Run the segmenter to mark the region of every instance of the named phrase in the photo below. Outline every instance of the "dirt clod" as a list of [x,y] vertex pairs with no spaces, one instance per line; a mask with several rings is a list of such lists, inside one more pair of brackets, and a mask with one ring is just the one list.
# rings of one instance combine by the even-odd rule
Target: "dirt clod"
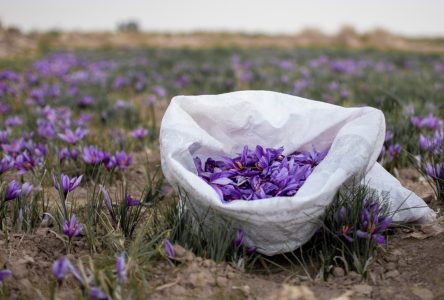
[[343,268],[339,267],[335,267],[334,269],[333,267],[333,272],[332,272],[334,277],[341,277],[345,276],[345,272]]
[[388,279],[398,279],[400,275],[399,271],[397,270],[394,270],[390,271],[386,273],[385,272],[385,277]]
[[429,289],[418,287],[416,287],[412,289],[412,293],[417,296],[422,300],[430,300],[434,299],[434,295]]
[[396,269],[397,265],[393,262],[390,262],[385,265],[387,266],[385,266],[387,271],[392,271]]
[[304,286],[296,286],[284,285],[280,291],[279,291],[270,298],[270,300],[315,300],[316,298],[313,292],[308,287]]
[[357,294],[370,297],[373,290],[373,289],[370,285],[366,284],[358,284],[353,286],[353,289],[356,293]]

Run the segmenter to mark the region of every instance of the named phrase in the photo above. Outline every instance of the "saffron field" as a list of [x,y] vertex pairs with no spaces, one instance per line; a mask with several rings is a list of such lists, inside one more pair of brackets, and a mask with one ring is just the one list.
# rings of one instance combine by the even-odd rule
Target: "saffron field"
[[[444,208],[444,55],[366,50],[331,50],[319,48],[282,49],[274,48],[231,48],[185,49],[142,48],[65,51],[48,52],[32,60],[20,61],[6,60],[1,62],[0,85],[0,299],[15,299],[286,299],[298,292],[306,299],[344,297],[396,299],[428,299],[444,297],[443,219],[439,211],[436,223],[425,225],[393,223],[383,201],[365,186],[356,186],[340,192],[319,222],[319,231],[307,245],[293,252],[271,257],[259,254],[254,247],[244,247],[244,232],[229,222],[208,227],[194,217],[192,210],[182,210],[189,200],[184,196],[181,203],[173,188],[164,180],[161,169],[158,138],[161,118],[171,98],[176,95],[215,94],[248,89],[271,90],[344,106],[372,106],[384,111],[387,125],[386,139],[378,161],[407,187],[426,200],[435,211]],[[237,166],[225,160],[229,169]],[[253,152],[256,145],[248,145]]]

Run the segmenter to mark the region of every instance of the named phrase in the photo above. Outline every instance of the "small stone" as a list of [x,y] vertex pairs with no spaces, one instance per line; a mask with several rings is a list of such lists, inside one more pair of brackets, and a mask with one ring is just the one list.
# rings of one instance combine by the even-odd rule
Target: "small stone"
[[24,257],[18,260],[17,263],[20,264],[27,265],[31,265],[35,263],[34,259],[32,257],[28,255],[24,255]]
[[397,256],[398,256],[398,257],[403,255],[403,252],[401,250],[397,249],[396,249],[392,251],[392,255]]
[[20,287],[21,292],[25,299],[31,299],[35,297],[35,289],[29,280],[30,279],[25,278],[18,280],[18,284]]
[[378,277],[379,277],[376,273],[372,272],[369,272],[369,278],[373,284],[374,285],[376,285],[378,282]]
[[386,270],[390,271],[395,270],[397,266],[396,265],[394,262],[391,262],[387,263],[385,267],[386,269]]
[[432,193],[427,193],[429,194],[421,195],[421,198],[427,203],[431,203],[434,199],[434,194]]
[[284,285],[281,290],[274,294],[271,298],[273,300],[314,300],[316,299],[314,294],[308,287],[304,286],[298,286]]
[[358,273],[354,271],[350,271],[348,274],[348,278],[349,277],[354,280],[358,280],[362,279],[362,276]]
[[227,278],[226,278],[222,276],[218,276],[216,281],[218,286],[223,287],[227,285],[228,283],[228,282]]
[[339,267],[334,267],[332,273],[334,277],[341,277],[345,276],[345,272],[343,268]]
[[184,260],[189,262],[195,260],[195,257],[193,253],[189,251],[187,251],[184,257],[183,256]]
[[234,286],[231,288],[238,290],[239,290],[243,293],[245,297],[248,297],[250,294],[250,287],[248,285],[244,285],[242,286]]
[[188,277],[187,283],[192,287],[202,287],[208,285],[212,286],[216,284],[216,282],[213,275],[207,271],[200,271],[202,272],[195,273],[191,273]]
[[187,290],[183,287],[179,285],[175,285],[170,288],[169,287],[169,291],[172,295],[177,296],[181,296],[185,295],[186,291]]
[[174,253],[177,258],[181,258],[185,256],[189,251],[188,251],[184,248],[181,246],[177,244],[175,244],[174,246],[173,244]]
[[10,268],[14,277],[18,279],[20,279],[24,278],[28,276],[28,270],[26,266],[26,263],[18,263],[18,262],[10,266]]
[[394,270],[390,271],[386,273],[385,272],[385,277],[389,279],[391,278],[392,279],[398,279],[400,275],[399,271],[397,270]]
[[225,268],[225,271],[228,272],[233,272],[236,270],[234,268],[229,265],[228,264]]
[[195,273],[200,272],[201,269],[198,263],[194,261],[189,264],[187,269],[188,273]]
[[380,274],[384,273],[384,267],[383,267],[380,265],[375,265],[372,269],[372,271],[376,274]]
[[417,296],[422,300],[430,300],[434,299],[434,294],[428,289],[419,287],[415,287],[412,289],[412,293]]
[[235,272],[230,272],[232,271],[228,272],[227,272],[226,276],[228,279],[232,279],[235,278],[236,275]]
[[207,259],[202,262],[202,266],[209,268],[213,267],[214,266],[214,262],[211,260]]
[[385,257],[385,260],[388,262],[397,262],[398,260],[398,256],[396,255],[387,255],[389,256]]
[[402,259],[400,261],[399,259],[398,266],[401,267],[406,267],[408,265],[406,260]]
[[371,295],[373,288],[370,286],[366,284],[358,284],[353,286],[353,290],[358,294],[359,294],[370,297],[369,296]]

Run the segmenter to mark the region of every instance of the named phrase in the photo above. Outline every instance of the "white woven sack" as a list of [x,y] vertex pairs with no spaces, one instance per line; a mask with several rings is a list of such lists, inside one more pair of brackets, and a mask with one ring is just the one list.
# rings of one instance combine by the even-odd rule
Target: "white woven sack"
[[[207,213],[210,209],[218,217],[229,220],[244,231],[247,245],[255,245],[260,253],[270,255],[294,250],[309,240],[318,227],[316,220],[323,212],[341,186],[355,176],[364,176],[370,186],[381,192],[389,192],[392,211],[399,210],[394,216],[395,221],[426,221],[433,217],[433,212],[422,199],[406,189],[376,162],[384,141],[385,131],[385,120],[382,111],[369,107],[347,108],[270,91],[243,91],[218,95],[178,96],[173,98],[163,118],[160,133],[160,142],[162,169],[167,179],[175,188],[179,188],[187,194],[190,202],[199,214]],[[258,145],[276,148],[283,146],[286,154],[299,150],[312,150],[313,145],[318,151],[329,149],[327,156],[315,169],[294,197],[277,197],[250,201],[238,200],[223,204],[211,186],[198,176],[192,157],[198,156],[204,161],[207,157],[234,156],[242,151],[244,145],[251,147]]]

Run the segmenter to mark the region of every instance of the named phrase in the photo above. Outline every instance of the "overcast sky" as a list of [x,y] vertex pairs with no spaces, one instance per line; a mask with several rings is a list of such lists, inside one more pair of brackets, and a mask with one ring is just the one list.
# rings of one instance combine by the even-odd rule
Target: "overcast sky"
[[218,31],[216,30],[274,33],[295,33],[307,27],[316,27],[327,33],[335,33],[343,25],[352,25],[360,32],[382,27],[399,34],[412,35],[444,36],[444,0],[307,0],[303,1],[293,0],[143,0],[0,0],[0,19],[4,25],[14,25],[26,30],[44,30],[56,28],[70,30],[114,30],[119,21],[136,19],[144,30],[153,31],[190,31],[201,30]]

